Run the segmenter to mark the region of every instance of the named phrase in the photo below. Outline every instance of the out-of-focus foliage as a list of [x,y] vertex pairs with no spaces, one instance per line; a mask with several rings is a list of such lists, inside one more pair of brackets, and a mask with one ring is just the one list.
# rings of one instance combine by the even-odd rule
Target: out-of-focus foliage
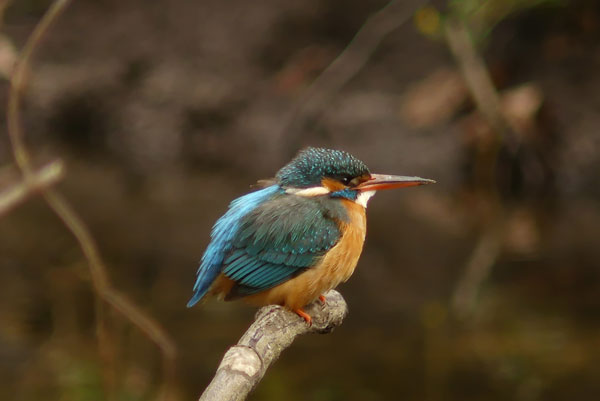
[[460,18],[465,23],[469,26],[472,34],[477,38],[481,38],[486,36],[503,20],[520,12],[523,12],[531,8],[541,6],[566,6],[567,0],[449,0],[445,11],[440,11],[435,7],[428,4],[415,12],[415,24],[420,31],[427,36],[438,37],[441,35],[441,24],[447,14]]
[[449,0],[448,5],[451,12],[465,21],[470,27],[476,35],[486,35],[499,23],[510,16],[538,6],[565,6],[568,0]]
[[424,34],[431,37],[435,37],[440,35],[441,29],[442,17],[440,13],[435,7],[429,5],[421,8],[416,11],[414,16],[415,24],[418,30]]

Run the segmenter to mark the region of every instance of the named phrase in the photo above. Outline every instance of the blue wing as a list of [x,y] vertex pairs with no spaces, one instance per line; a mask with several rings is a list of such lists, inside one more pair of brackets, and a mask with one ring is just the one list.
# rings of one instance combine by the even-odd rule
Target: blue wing
[[259,205],[281,191],[280,186],[274,185],[243,196],[234,200],[230,205],[228,210],[215,224],[211,233],[211,241],[206,250],[202,258],[200,266],[197,273],[197,278],[193,289],[194,293],[192,298],[186,306],[190,307],[197,303],[206,293],[221,271],[225,255],[231,250],[231,241],[238,232],[242,218],[249,213]]
[[233,299],[259,292],[277,285],[290,279],[316,264],[321,257],[338,242],[341,234],[337,220],[347,218],[345,210],[341,205],[333,207],[319,198],[311,198],[289,195],[282,195],[274,197],[258,206],[242,218],[238,231],[232,238],[230,250],[224,258],[223,273],[236,283],[225,299]]

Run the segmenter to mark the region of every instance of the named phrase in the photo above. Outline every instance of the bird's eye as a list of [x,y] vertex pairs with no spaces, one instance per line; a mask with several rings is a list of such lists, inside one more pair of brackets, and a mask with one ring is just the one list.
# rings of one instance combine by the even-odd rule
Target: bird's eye
[[361,177],[356,177],[352,179],[351,179],[349,183],[350,186],[354,187],[359,185],[363,180],[361,180]]
[[346,175],[348,176],[339,176],[335,177],[336,180],[344,185],[348,187],[356,187],[367,179],[366,176],[352,176]]

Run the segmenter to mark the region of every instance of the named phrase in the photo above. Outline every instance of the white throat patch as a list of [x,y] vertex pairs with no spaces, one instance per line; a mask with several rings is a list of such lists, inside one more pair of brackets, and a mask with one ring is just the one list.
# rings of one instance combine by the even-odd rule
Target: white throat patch
[[308,197],[323,195],[330,193],[329,189],[326,188],[321,186],[317,186],[315,187],[311,187],[302,189],[296,188],[290,188],[286,189],[286,193],[291,194]]
[[[311,197],[323,195],[331,193],[330,189],[320,186],[314,186],[316,187],[302,188],[304,189],[294,188],[290,188],[286,189],[286,193],[291,194],[307,197]],[[367,208],[367,204],[371,197],[375,195],[376,191],[367,191],[363,192],[360,192],[358,196],[354,202],[366,208]]]
[[370,198],[374,195],[375,195],[376,191],[364,191],[366,192],[361,192],[358,196],[355,202],[365,208],[367,208],[367,204]]

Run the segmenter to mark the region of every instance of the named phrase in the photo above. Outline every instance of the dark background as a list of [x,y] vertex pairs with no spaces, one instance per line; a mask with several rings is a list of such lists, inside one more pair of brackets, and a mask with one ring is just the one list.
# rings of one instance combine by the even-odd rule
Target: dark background
[[[407,21],[382,38],[360,71],[313,112],[307,111],[309,85],[348,45],[369,16],[386,5],[384,1],[194,1],[73,1],[45,38],[34,58],[22,106],[27,140],[37,165],[60,156],[66,163],[66,176],[58,186],[89,226],[105,260],[113,284],[158,321],[174,339],[178,350],[176,382],[170,396],[181,400],[196,398],[212,377],[227,347],[235,343],[253,319],[254,309],[239,303],[212,302],[187,310],[198,262],[209,239],[210,228],[234,198],[247,192],[257,179],[270,177],[304,145],[345,149],[364,161],[373,172],[433,177],[438,185],[380,193],[369,203],[369,232],[361,260],[351,281],[339,287],[350,307],[350,315],[334,334],[299,338],[271,368],[250,399],[263,400],[597,400],[600,390],[600,5],[595,1],[437,1],[415,14],[421,3],[405,0]],[[14,400],[135,400],[156,398],[162,380],[160,351],[144,335],[116,313],[108,312],[107,320],[116,361],[108,367],[98,348],[94,301],[87,264],[74,238],[38,196],[0,219],[0,399]],[[519,150],[488,146],[495,134],[476,111],[435,18],[463,11],[474,27],[473,39],[500,94],[504,114],[518,134]],[[1,38],[19,50],[50,2],[23,0],[8,4]],[[5,128],[0,136],[0,190],[18,178]],[[461,305],[462,284],[474,277],[474,295]],[[0,95],[6,104],[10,83],[2,80]],[[486,19],[476,13],[489,5]],[[3,44],[0,55],[11,53]]]

